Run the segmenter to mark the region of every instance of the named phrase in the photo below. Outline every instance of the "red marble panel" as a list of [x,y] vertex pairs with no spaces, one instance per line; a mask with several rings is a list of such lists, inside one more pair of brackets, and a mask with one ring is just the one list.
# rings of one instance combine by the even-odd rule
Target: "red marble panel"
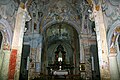
[[16,65],[17,52],[17,50],[16,49],[12,49],[11,55],[10,56],[9,67],[8,76],[8,80],[14,80],[14,77]]

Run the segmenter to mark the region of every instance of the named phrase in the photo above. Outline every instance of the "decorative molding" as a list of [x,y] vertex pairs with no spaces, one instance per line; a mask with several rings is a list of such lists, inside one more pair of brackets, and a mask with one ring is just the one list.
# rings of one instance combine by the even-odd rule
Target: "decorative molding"
[[10,50],[11,49],[10,44],[6,43],[4,43],[3,48],[3,50]]
[[4,5],[8,4],[11,0],[0,0],[0,5]]
[[23,9],[25,9],[25,5],[22,1],[20,4],[20,7]]
[[115,30],[116,33],[120,34],[120,26],[118,26]]
[[120,5],[120,0],[109,0],[110,3],[115,6]]
[[[106,19],[105,20],[107,21],[105,21],[107,25],[107,29],[109,29],[114,22],[118,20],[120,20],[120,6],[116,6],[112,5],[109,1],[104,1],[104,3],[102,3],[102,6],[103,12],[106,14],[104,15]],[[113,0],[112,0],[113,2],[115,1]],[[119,3],[118,1],[117,3]]]
[[115,47],[111,47],[110,50],[110,54],[116,54],[117,51]]
[[114,53],[110,54],[109,53],[108,57],[116,57],[118,55],[116,53],[112,54]]
[[[18,4],[16,3],[12,0],[10,0],[10,2],[4,5],[0,5],[0,10],[1,20],[2,18],[6,20],[7,20],[9,24],[11,26],[12,32],[14,30],[15,22],[16,17],[15,19],[16,15],[16,12],[18,8]],[[5,1],[6,1],[7,0],[5,0]]]
[[[83,16],[87,16],[88,15],[87,13],[87,9],[89,8],[87,3],[84,1],[75,1],[79,3],[76,3],[73,5],[74,4],[70,1],[66,0],[61,0],[57,1],[52,0],[52,1],[49,2],[49,0],[47,4],[43,4],[42,1],[32,1],[28,2],[28,7],[29,5],[28,9],[32,17],[33,20],[34,18],[34,23],[38,23],[37,26],[38,28],[39,26],[38,30],[40,27],[40,31],[41,31],[43,27],[49,23],[54,22],[68,22],[72,21],[71,22],[76,24],[76,26],[77,24],[79,29],[82,22],[81,21],[83,17]],[[85,25],[88,22],[84,22]],[[80,33],[81,30],[78,29]],[[54,3],[52,2],[54,1]],[[39,14],[40,12],[41,14]],[[42,14],[42,16],[40,15]]]
[[[111,25],[109,30],[107,34],[107,38],[109,53],[110,51],[110,47],[114,46],[114,41],[115,43],[116,38],[113,37],[118,35],[116,34],[115,30],[118,28],[119,29],[118,27],[120,26],[120,20],[118,20],[116,21]],[[113,43],[112,40],[112,36],[113,38]]]
[[[11,47],[12,41],[12,34],[13,36],[11,27],[8,22],[8,21],[2,18],[1,20],[0,18],[0,24],[4,25],[3,26],[1,29],[2,33],[3,31],[4,41],[4,49],[9,49]],[[6,45],[7,45],[7,46],[6,47]]]
[[93,6],[93,1],[91,0],[87,0],[88,4],[91,6]]
[[95,8],[98,12],[100,10],[100,6],[98,5],[96,5]]

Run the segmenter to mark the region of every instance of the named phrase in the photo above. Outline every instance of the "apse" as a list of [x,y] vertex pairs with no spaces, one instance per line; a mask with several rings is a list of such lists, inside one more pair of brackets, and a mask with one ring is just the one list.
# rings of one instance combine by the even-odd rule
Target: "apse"
[[[67,23],[62,22],[60,23],[53,24],[50,26],[46,28],[48,29],[46,29],[43,41],[44,42],[43,44],[44,50],[43,48],[42,61],[42,69],[43,73],[47,74],[49,73],[48,69],[44,68],[47,67],[48,68],[52,67],[49,65],[55,65],[57,61],[59,63],[60,61],[65,63],[61,66],[67,66],[65,65],[70,66],[66,68],[68,69],[69,68],[73,68],[73,67],[76,69],[72,69],[70,73],[71,74],[77,74],[79,73],[78,69],[79,71],[79,62],[80,58],[79,51],[79,41],[78,34],[75,28],[71,25]],[[58,65],[57,67],[59,67]],[[65,67],[64,69],[66,69]],[[62,50],[59,50],[60,49]],[[58,69],[59,71],[59,68]]]

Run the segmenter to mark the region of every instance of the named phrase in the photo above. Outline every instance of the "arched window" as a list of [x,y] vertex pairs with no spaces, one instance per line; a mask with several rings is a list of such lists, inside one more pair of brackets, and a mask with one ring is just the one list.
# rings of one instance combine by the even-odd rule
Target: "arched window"
[[1,50],[1,46],[3,37],[1,31],[0,32],[0,48]]

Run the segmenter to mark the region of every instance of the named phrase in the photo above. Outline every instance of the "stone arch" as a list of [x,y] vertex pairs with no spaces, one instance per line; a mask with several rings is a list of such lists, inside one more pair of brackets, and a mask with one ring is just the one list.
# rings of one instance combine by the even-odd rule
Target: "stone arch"
[[[74,23],[75,22],[69,21],[64,21],[62,22],[70,25],[77,31],[78,35],[80,34],[80,30],[79,26]],[[63,23],[61,22],[56,21],[52,21],[43,26],[42,31],[42,35],[45,31],[45,30],[53,24],[59,23]]]
[[119,61],[120,57],[120,54],[118,54],[117,49],[117,45],[116,44],[118,37],[118,36],[120,33],[120,31],[116,31],[120,29],[120,21],[118,20],[116,21],[111,25],[109,30],[108,33],[107,37],[108,43],[108,50],[109,54],[108,52],[109,62],[109,66],[111,78],[113,80],[114,79],[118,80],[116,79],[119,79],[120,63],[120,59]]
[[108,45],[108,49],[109,51],[108,52],[110,53],[110,48],[113,46],[115,46],[115,43],[117,39],[118,33],[117,31],[116,33],[117,28],[119,28],[120,26],[120,21],[118,20],[112,24],[108,32],[107,39]]
[[[80,29],[78,25],[71,21],[61,21],[63,22],[59,21],[60,22],[56,21],[51,21],[49,22],[45,25],[43,25],[42,32],[41,32],[44,38],[44,35],[45,37],[44,32],[46,32],[46,31],[51,25],[59,23],[64,23],[69,25],[74,28],[78,35],[78,41],[80,38],[79,34],[80,36]],[[65,46],[65,44],[65,43],[62,44]],[[67,45],[69,45],[70,48],[70,45],[69,44],[66,44]],[[55,44],[58,45],[60,43]],[[72,48],[72,47],[71,46],[71,48]]]
[[[47,29],[50,28],[53,25],[61,23],[69,25],[73,29],[74,28],[75,32],[76,32],[78,39],[77,39],[78,40],[78,44],[77,43],[78,47],[77,47],[78,49],[77,50],[72,50],[73,53],[75,54],[73,56],[72,55],[70,57],[73,57],[74,59],[72,59],[70,60],[70,59],[68,59],[69,57],[67,58],[68,59],[68,61],[71,61],[72,62],[71,60],[73,60],[73,64],[75,64],[77,66],[80,63],[77,61],[81,59],[76,60],[77,58],[76,55],[81,55],[79,54],[79,51],[77,51],[77,50],[80,50],[79,41],[80,41],[80,36],[79,36],[80,35],[80,27],[77,24],[75,24],[75,22],[72,22],[72,21],[67,21],[65,20],[65,21],[51,21],[44,25],[42,25],[42,30],[41,30],[41,33],[43,37],[47,36],[45,34]],[[44,68],[44,64],[47,65],[47,62],[46,63],[43,61],[42,67]],[[66,44],[63,43],[61,43],[63,46],[66,47]],[[75,73],[75,70],[73,71],[74,74],[77,74],[79,72]],[[59,40],[57,44],[54,45],[57,46],[59,44]],[[43,55],[44,52],[44,50],[43,50],[43,53],[41,55]],[[43,44],[45,44],[45,42],[43,41]],[[73,49],[73,47],[70,48],[70,49]],[[55,49],[55,47],[53,49]],[[46,62],[47,60],[45,60]],[[48,53],[45,53],[48,54]],[[76,69],[77,72],[77,69]],[[44,71],[43,72],[44,73]],[[45,40],[45,39],[44,39]],[[67,44],[68,45],[68,44]],[[70,46],[70,45],[69,45]],[[75,45],[76,46],[76,45]],[[45,46],[44,46],[45,47]],[[65,48],[66,49],[66,48]],[[78,53],[78,54],[77,54]],[[78,63],[78,64],[77,64]],[[44,69],[43,69],[44,70]]]
[[0,26],[1,24],[0,30],[3,36],[3,40],[4,50],[6,49],[10,49],[11,48],[12,40],[12,31],[11,27],[7,21],[8,20],[6,20],[2,18],[1,20],[0,18]]

